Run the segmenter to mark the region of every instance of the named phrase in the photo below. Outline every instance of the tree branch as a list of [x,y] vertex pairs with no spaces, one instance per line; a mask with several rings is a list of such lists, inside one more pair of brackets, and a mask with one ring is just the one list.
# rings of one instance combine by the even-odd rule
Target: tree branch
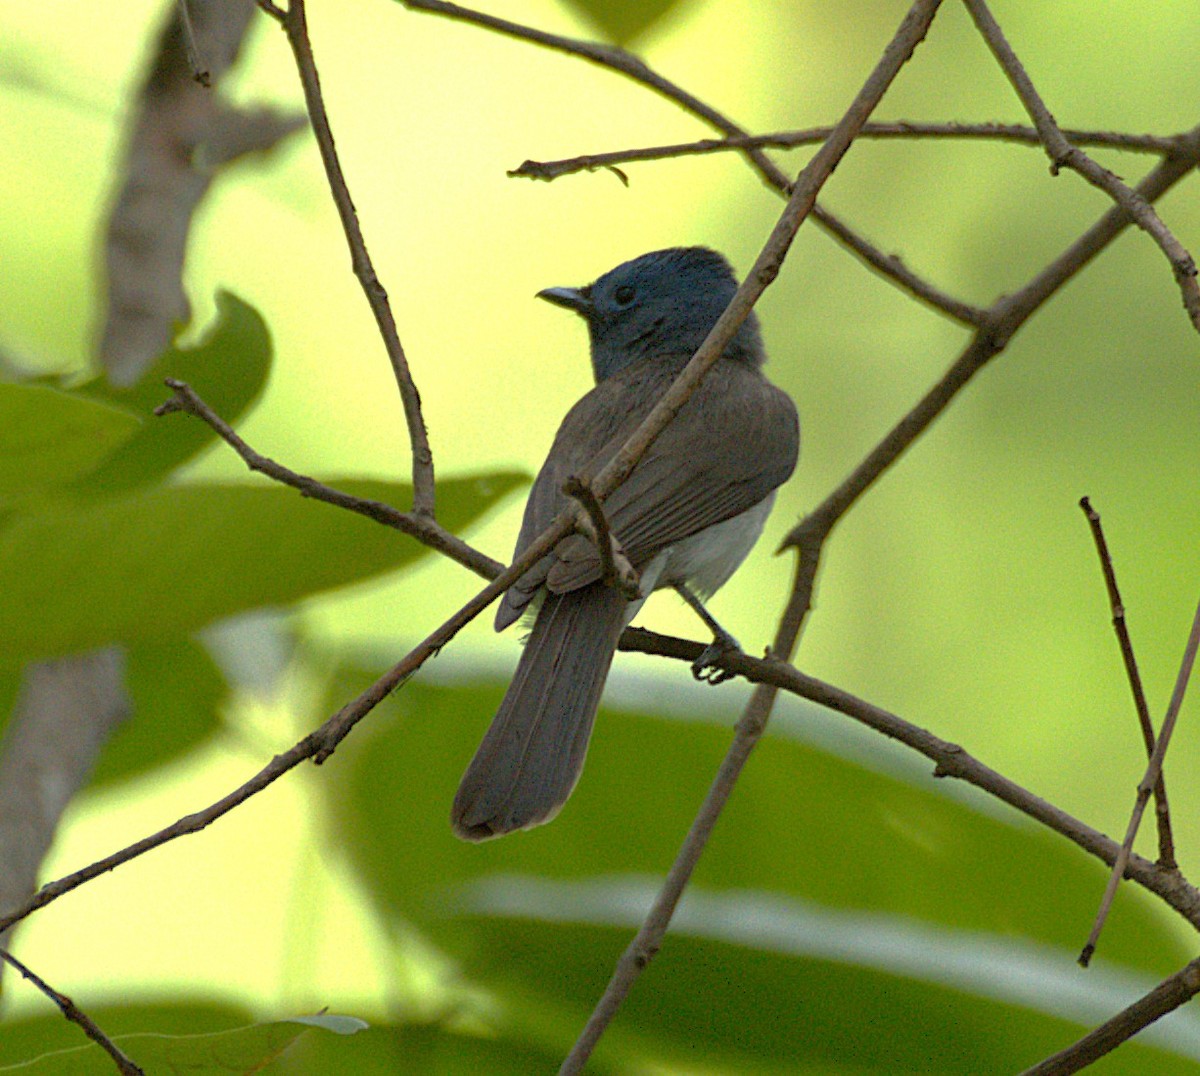
[[[719,666],[757,685],[767,685],[839,713],[919,753],[934,763],[934,776],[954,778],[970,784],[1072,842],[1082,850],[1111,867],[1120,851],[1119,843],[984,764],[960,745],[949,742],[889,711],[774,658],[758,658],[736,651],[721,657]],[[1169,870],[1137,854],[1131,855],[1124,874],[1160,899],[1195,928],[1200,930],[1200,890],[1188,883],[1176,870]],[[659,656],[692,663],[704,648],[702,643],[659,634],[640,628],[628,628],[621,637],[620,650]]]
[[1137,788],[1135,804],[1120,851],[1116,859],[1091,932],[1079,958],[1079,963],[1086,967],[1089,963],[1113,900],[1118,885],[1125,872],[1125,865],[1132,852],[1132,847],[1146,806],[1162,771],[1162,767],[1200,646],[1200,604],[1198,604],[1165,717],[1144,775]]
[[6,962],[54,1003],[67,1020],[78,1025],[84,1033],[111,1056],[119,1072],[126,1076],[144,1076],[144,1070],[134,1063],[70,997],[56,990],[24,964],[5,949],[0,948],[0,961]]
[[363,290],[381,335],[399,391],[409,433],[412,461],[413,515],[433,518],[435,507],[435,486],[433,462],[419,397],[398,332],[387,294],[375,271],[341,167],[325,108],[315,61],[308,36],[304,0],[289,0],[287,11],[277,16],[268,6],[263,9],[281,22],[294,55],[310,119],[335,205],[350,249],[352,269]]
[[[1079,503],[1089,524],[1097,550],[1109,598],[1112,622],[1116,634],[1148,758],[1152,757],[1156,738],[1125,617],[1125,610],[1099,515],[1092,506],[1088,498],[1084,496]],[[1160,773],[1154,787],[1159,847],[1159,864],[1167,869],[1177,869],[1164,775]]]
[[[818,548],[835,524],[886,469],[899,458],[981,368],[1005,347],[1013,335],[1052,295],[1128,228],[1131,219],[1121,207],[1113,207],[1022,289],[998,301],[987,313],[987,322],[947,372],[881,440],[840,485],[788,534],[781,547]],[[1137,187],[1140,197],[1154,202],[1194,169],[1200,158],[1200,126],[1180,137],[1180,149],[1150,172]]]
[[574,499],[582,506],[592,529],[587,535],[596,546],[601,562],[601,577],[606,584],[618,588],[629,601],[640,598],[639,576],[613,536],[603,508],[591,487],[576,476],[568,477],[562,488],[563,493]]
[[[817,193],[854,141],[857,134],[926,33],[938,9],[941,0],[915,0],[869,77],[832,133],[798,176],[784,211],[750,272],[707,338],[672,387],[601,475],[601,480],[611,471],[623,479],[621,459],[641,442],[648,446],[651,437],[668,423],[679,406],[671,399],[687,387],[689,376],[695,385],[708,367],[715,362],[759,295],[775,276],[800,225],[815,204]],[[734,739],[644,922],[620,958],[608,984],[576,1042],[560,1068],[561,1076],[580,1072],[638,977],[656,954],[676,908],[715,825],[749,757],[765,729],[776,695],[776,688],[761,684],[755,691],[736,727]],[[784,618],[775,639],[773,653],[787,661],[798,639],[800,625]],[[797,570],[796,586],[800,588],[805,573]]]
[[484,578],[494,578],[505,566],[480,552],[428,516],[403,512],[383,502],[356,497],[300,474],[255,451],[184,382],[169,377],[164,383],[176,394],[156,408],[154,414],[161,416],[182,411],[204,421],[240,456],[250,469],[298,490],[303,496],[322,501],[365,516],[417,539]]
[[1063,1076],[1080,1071],[1107,1054],[1163,1016],[1178,1008],[1200,992],[1200,959],[1191,962],[1174,975],[1165,980],[1146,995],[1067,1048],[1023,1072],[1020,1076]]
[[[517,39],[581,58],[621,74],[648,88],[724,134],[736,138],[747,137],[747,132],[714,108],[654,71],[637,56],[619,48],[552,34],[441,0],[401,0],[407,8],[468,22]],[[857,254],[864,262],[905,291],[946,315],[965,324],[976,324],[971,307],[949,296],[907,268],[900,259],[883,253],[818,204],[811,210],[814,221]],[[756,146],[743,147],[745,157],[767,185],[786,197],[791,195],[790,177]]]
[[1112,172],[1100,166],[1068,141],[1047,108],[983,0],[964,0],[975,23],[1032,119],[1049,156],[1053,175],[1063,166],[1072,169],[1094,186],[1108,194],[1160,247],[1168,260],[1181,291],[1184,306],[1195,328],[1200,332],[1200,284],[1197,280],[1197,269],[1193,258],[1166,226],[1148,201],[1126,185]]
[[[527,160],[507,173],[510,177],[549,181],[580,172],[611,168],[629,163],[655,161],[757,148],[790,149],[823,142],[833,130],[828,125],[790,131],[703,140],[606,152],[550,161]],[[879,140],[950,139],[998,141],[1041,147],[1042,141],[1037,129],[1026,125],[994,123],[934,123],[897,121],[889,123],[872,122],[865,125],[859,138]],[[1075,144],[1103,146],[1126,151],[1168,155],[1177,149],[1177,137],[1068,129],[1062,132]]]

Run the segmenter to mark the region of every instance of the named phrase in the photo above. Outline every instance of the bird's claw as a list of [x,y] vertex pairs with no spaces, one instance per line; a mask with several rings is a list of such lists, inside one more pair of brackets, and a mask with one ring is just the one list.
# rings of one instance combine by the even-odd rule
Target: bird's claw
[[735,673],[717,665],[728,655],[742,652],[740,645],[736,639],[727,633],[723,633],[714,638],[712,642],[706,646],[692,664],[691,669],[695,680],[715,686],[734,678]]

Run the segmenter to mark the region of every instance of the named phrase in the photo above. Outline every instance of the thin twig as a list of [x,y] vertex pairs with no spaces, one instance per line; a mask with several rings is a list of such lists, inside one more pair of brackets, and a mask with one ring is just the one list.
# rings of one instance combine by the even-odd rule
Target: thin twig
[[188,62],[194,81],[205,87],[211,87],[211,74],[200,58],[189,8],[189,0],[177,0],[177,7],[181,29],[181,33]]
[[188,413],[204,421],[240,456],[250,469],[296,489],[303,495],[358,513],[410,536],[435,549],[484,578],[494,578],[505,566],[480,552],[427,516],[403,512],[383,502],[356,497],[295,472],[254,450],[185,382],[168,378],[164,382],[176,395],[157,407],[154,413],[160,416],[176,412]]
[[522,555],[353,701],[342,707],[322,725],[285,752],[278,755],[242,785],[210,805],[98,861],[44,886],[24,904],[0,916],[0,935],[36,911],[91,880],[180,837],[200,832],[309,758],[318,764],[327,759],[356,723],[430,658],[436,655],[454,636],[575,527],[572,511],[564,511],[557,521],[525,549]]
[[1020,1076],[1065,1076],[1080,1071],[1109,1053],[1157,1020],[1178,1008],[1200,992],[1200,959],[1193,961],[1161,983],[1139,1000],[1117,1014],[1069,1047],[1023,1072]]
[[[614,168],[627,163],[654,161],[759,148],[789,149],[823,142],[832,130],[828,125],[791,131],[711,139],[599,153],[549,161],[527,160],[506,174],[510,177],[549,181],[580,172]],[[870,123],[864,126],[859,138],[880,140],[953,139],[1001,141],[1039,147],[1043,144],[1037,129],[1027,125],[994,123],[934,123],[897,121],[889,123]],[[1067,129],[1063,133],[1073,144],[1102,146],[1127,151],[1165,155],[1176,151],[1177,139],[1170,136],[1136,135],[1113,132]]]
[[602,579],[607,585],[617,587],[630,601],[640,597],[639,580],[638,574],[626,557],[612,533],[603,507],[589,484],[572,474],[563,485],[563,493],[579,502],[584,509],[591,526],[590,537],[597,549],[600,558]]
[[1198,604],[1163,724],[1144,775],[1138,786],[1135,803],[1120,852],[1114,864],[1093,927],[1078,960],[1085,968],[1090,961],[1130,855],[1143,813],[1160,774],[1200,645],[1200,604]]
[[[808,548],[811,556],[836,523],[887,468],[891,466],[991,358],[1000,353],[1020,327],[1069,280],[1128,228],[1131,220],[1122,208],[1114,206],[1024,287],[998,301],[988,312],[988,322],[939,380],[825,499],[785,537],[782,547]],[[1143,179],[1136,190],[1148,202],[1158,199],[1192,171],[1200,159],[1200,126],[1181,137],[1179,153],[1165,159]]]
[[67,1020],[78,1025],[84,1033],[111,1056],[119,1072],[126,1076],[145,1076],[144,1070],[134,1063],[70,997],[56,990],[18,959],[5,949],[0,948],[0,959],[6,962],[55,1004]]
[[[1155,744],[1155,734],[1125,617],[1125,610],[1117,582],[1114,568],[1099,515],[1092,506],[1088,498],[1084,496],[1079,503],[1088,521],[1098,553],[1109,599],[1113,625],[1118,641],[1131,690],[1148,759],[1152,755]],[[1154,788],[1159,847],[1159,864],[1167,869],[1177,869],[1164,775],[1160,772]]]
[[[800,225],[811,210],[820,189],[849,148],[857,134],[926,33],[938,9],[941,0],[916,0],[863,86],[827,140],[801,172],[793,186],[790,199],[755,264],[704,343],[665,396],[617,455],[614,465],[641,439],[667,425],[680,405],[672,402],[693,372],[695,384],[719,356],[756,299],[775,276]],[[744,766],[765,729],[778,690],[770,686],[757,687],[737,725],[733,741],[644,922],[619,959],[608,984],[574,1046],[559,1069],[562,1076],[580,1072],[638,977],[656,954],[679,901]],[[784,619],[774,641],[773,654],[788,661],[799,636]]]
[[[720,112],[653,70],[637,56],[619,48],[549,33],[441,0],[403,0],[406,7],[482,26],[498,33],[581,58],[625,76],[678,105],[725,135],[736,138],[747,136],[747,132]],[[850,248],[863,261],[881,275],[931,307],[964,324],[977,325],[974,308],[950,296],[912,271],[897,257],[886,255],[819,204],[812,209],[813,221]],[[768,185],[786,198],[791,194],[791,178],[757,147],[747,146],[742,150],[748,162]]]
[[413,514],[433,518],[435,506],[435,487],[433,461],[419,395],[399,336],[387,293],[380,282],[369,254],[339,160],[324,104],[317,70],[307,30],[304,0],[290,0],[282,22],[296,62],[311,123],[330,188],[350,250],[352,269],[362,288],[381,334],[400,394],[409,433],[412,460]]
[[1074,170],[1088,182],[1106,193],[1133,218],[1135,222],[1155,240],[1167,258],[1180,289],[1184,305],[1194,327],[1200,332],[1200,284],[1197,280],[1197,268],[1192,256],[1166,226],[1150,204],[1109,170],[1100,166],[1068,140],[1043,101],[983,0],[964,0],[975,23],[1032,119],[1051,161],[1051,170],[1055,175],[1063,166]]

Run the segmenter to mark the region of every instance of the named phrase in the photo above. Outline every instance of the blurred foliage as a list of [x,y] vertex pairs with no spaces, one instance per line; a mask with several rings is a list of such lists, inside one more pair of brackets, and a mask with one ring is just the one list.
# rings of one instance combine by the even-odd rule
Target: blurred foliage
[[[94,777],[100,790],[154,785],[168,765],[207,756],[246,698],[192,633],[218,618],[267,604],[302,608],[314,642],[280,696],[294,711],[277,738],[285,747],[437,622],[478,582],[404,537],[258,480],[229,482],[242,467],[195,418],[151,419],[166,375],[184,379],[258,447],[305,472],[394,474],[406,451],[389,372],[355,286],[311,145],[221,177],[193,235],[187,282],[196,310],[216,294],[207,331],[170,349],[134,390],[112,391],[83,375],[94,314],[94,249],[138,50],[164,9],[161,0],[57,10],[0,0],[0,120],[16,146],[0,179],[0,349],[44,376],[0,388],[0,727],[25,660],[123,640],[135,717],[113,740]],[[1006,774],[1110,833],[1120,829],[1143,758],[1078,497],[1088,492],[1105,516],[1154,713],[1162,710],[1194,599],[1200,363],[1165,261],[1145,236],[1130,233],[1056,297],[838,528],[800,657],[805,667],[959,741]],[[596,1072],[896,1073],[1014,1071],[1061,1047],[1191,956],[1180,922],[1131,886],[1123,889],[1091,971],[1073,966],[1105,873],[1073,847],[975,798],[775,735],[757,750],[664,947],[601,1046]],[[653,246],[703,241],[747,266],[781,204],[735,156],[629,166],[629,189],[604,174],[535,185],[504,178],[518,162],[708,134],[658,98],[592,66],[384,3],[311,13],[316,50],[351,188],[417,372],[438,465],[441,520],[457,532],[483,519],[539,461],[560,415],[588,385],[582,333],[528,301],[544,285],[579,282]],[[446,819],[454,786],[503,690],[476,658],[487,642],[479,629],[442,656],[472,684],[409,683],[314,775],[310,800],[333,858],[371,899],[368,929],[389,981],[367,1030],[351,1037],[302,1033],[268,1072],[549,1072],[574,1037],[681,839],[729,738],[725,730],[666,716],[685,671],[655,664],[657,702],[603,714],[580,790],[554,825],[479,848],[454,843]],[[720,615],[750,647],[765,639],[790,565],[764,555],[786,525],[840,480],[952,359],[965,334],[899,293],[806,225],[761,311],[775,379],[799,400],[805,454],[757,554],[721,597]],[[1109,205],[1072,174],[1051,179],[1039,149],[978,144],[860,142],[822,195],[831,208],[943,287],[981,304],[1021,285]],[[877,58],[907,4],[571,0],[560,8],[513,2],[500,14],[644,48],[651,64],[755,130],[834,120]],[[1193,125],[1200,21],[1191,3],[1070,3],[998,9],[996,13],[1061,123],[1165,133]],[[330,944],[302,906],[289,953],[262,952],[259,923],[279,920],[280,889],[303,891],[303,866],[264,896],[243,890],[232,845],[228,876],[185,888],[148,859],[113,878],[106,929],[142,954],[145,902],[179,909],[174,929],[244,937],[245,965],[188,972],[230,990],[276,960],[296,993],[362,997],[365,974],[347,955],[336,980],[291,978],[297,955]],[[1020,108],[959,5],[946,5],[879,118],[1021,120]],[[102,984],[123,988],[125,970],[71,951],[36,970],[72,969],[79,1002],[111,1033],[205,1034],[246,1027],[257,1015],[230,1006],[92,1005]],[[1095,1067],[1102,1073],[1200,1072],[1200,1031],[1184,1011]],[[1185,778],[1200,760],[1187,712],[1168,767],[1184,870],[1200,864],[1200,793]],[[251,46],[236,93],[298,103],[295,74],[277,33]],[[4,1021],[0,1064],[79,1046],[81,1033],[57,1016]],[[1195,179],[1163,201],[1162,216],[1191,250],[1200,243]],[[519,507],[471,536],[496,556],[510,547]],[[346,638],[387,642],[370,670],[343,661]],[[195,784],[167,802],[171,819],[228,789]],[[344,488],[407,506],[406,485],[358,480]],[[1134,183],[1148,162],[1100,150],[1094,156]],[[158,942],[162,967],[178,963],[175,933]],[[414,977],[414,936],[437,952]],[[322,609],[336,609],[337,631],[311,629]],[[695,630],[658,603],[658,625]],[[794,173],[809,150],[776,155]],[[729,715],[733,688],[710,697]],[[259,1062],[279,1043],[249,1043]]]
[[190,347],[171,346],[145,373],[136,384],[127,388],[114,388],[99,378],[80,387],[80,394],[132,410],[144,420],[138,435],[109,456],[94,471],[79,478],[75,491],[112,494],[158,480],[217,441],[217,434],[203,421],[156,420],[153,411],[173,394],[163,383],[168,377],[189,383],[213,410],[229,424],[235,424],[261,396],[271,367],[272,349],[269,331],[258,312],[232,294],[223,291],[216,296],[217,317],[200,342]]
[[616,44],[625,46],[655,24],[674,8],[686,6],[678,0],[566,0],[566,5],[578,12],[606,38]]
[[[220,1005],[179,1002],[172,1005],[134,1005],[99,1007],[90,1014],[102,1031],[147,1073],[190,1073],[196,1076],[228,1076],[263,1071],[280,1058],[295,1042],[317,1028],[348,1036],[365,1027],[361,1021],[322,1015],[246,1025],[247,1016]],[[0,1071],[15,1071],[43,1076],[105,1076],[115,1070],[113,1058],[97,1044],[77,1045],[83,1032],[57,1015],[7,1023],[0,1051]],[[242,1020],[243,1026],[229,1026]]]
[[[150,639],[196,630],[216,620],[250,609],[293,603],[312,594],[401,568],[430,553],[427,546],[370,520],[265,481],[260,483],[189,483],[152,487],[129,494],[96,500],[57,500],[13,515],[0,530],[0,584],[8,598],[0,608],[0,663],[43,658],[94,648],[112,641]],[[453,532],[461,529],[524,480],[518,474],[501,474],[448,480],[439,484],[440,521]],[[352,495],[397,505],[412,500],[408,485],[334,477],[329,483]]]
[[[1016,1071],[1075,1036],[1068,1023],[1102,1015],[1142,977],[1146,988],[1189,958],[1153,901],[1139,893],[1124,901],[1105,935],[1106,970],[1080,984],[1072,960],[1104,882],[1105,870],[1057,837],[1013,817],[997,818],[939,794],[932,781],[919,788],[780,736],[764,742],[703,857],[664,952],[630,997],[614,1030],[629,1055],[688,1066],[718,1059],[739,1071],[915,1072]],[[501,1034],[530,1025],[565,1049],[577,1031],[657,887],[646,865],[669,863],[728,743],[729,733],[717,726],[641,714],[602,712],[581,786],[554,824],[503,840],[468,846],[452,837],[445,814],[453,789],[503,691],[498,687],[409,685],[348,751],[350,758],[325,785],[333,820],[328,845],[346,853],[385,916],[416,925],[456,959],[461,972],[488,985],[505,1003]],[[324,710],[361,689],[371,676],[346,672],[332,682]],[[1131,1050],[1114,1072],[1142,1072],[1145,1058]],[[1192,1071],[1194,1063],[1155,1058],[1155,1071]],[[1179,1037],[1200,1058],[1195,1022]]]

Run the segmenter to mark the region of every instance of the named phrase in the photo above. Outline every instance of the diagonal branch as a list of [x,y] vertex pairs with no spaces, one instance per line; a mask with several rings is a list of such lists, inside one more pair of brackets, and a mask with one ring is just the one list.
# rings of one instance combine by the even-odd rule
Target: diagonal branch
[[1151,794],[1162,771],[1162,767],[1183,701],[1200,645],[1200,604],[1198,604],[1165,717],[1144,775],[1137,788],[1135,804],[1120,851],[1115,861],[1091,932],[1079,958],[1079,963],[1086,968],[1089,963],[1129,858],[1141,819]]
[[435,488],[433,462],[419,396],[397,329],[387,293],[375,272],[340,163],[325,108],[315,61],[308,35],[304,0],[290,0],[285,13],[271,5],[259,3],[264,11],[281,22],[294,55],[310,119],[330,188],[349,247],[353,271],[363,290],[382,337],[399,391],[409,433],[412,461],[413,515],[434,518]]
[[[768,685],[839,713],[921,754],[934,764],[934,776],[962,780],[1070,841],[1086,853],[1111,866],[1121,849],[1116,841],[986,765],[960,745],[942,739],[926,729],[838,687],[804,673],[793,666],[773,658],[761,659],[736,651],[722,656],[720,666],[758,685]],[[1200,891],[1179,874],[1134,853],[1127,864],[1126,875],[1159,898],[1193,926],[1200,929]],[[701,654],[703,644],[632,627],[621,636],[620,649],[692,662]]]
[[354,725],[456,636],[461,629],[478,615],[574,527],[573,515],[565,511],[558,522],[535,540],[513,564],[501,573],[367,689],[288,750],[276,756],[248,780],[217,801],[108,856],[44,886],[20,907],[0,913],[0,935],[28,916],[89,881],[178,838],[200,832],[310,758],[318,764],[328,758]]
[[[1069,280],[1128,228],[1131,219],[1121,207],[1113,207],[1024,287],[997,302],[988,313],[988,322],[941,378],[885,436],[835,490],[789,533],[782,545],[809,550],[818,549],[835,524],[886,469],[900,457],[980,369],[1004,348],[1021,326]],[[1200,126],[1181,137],[1179,152],[1165,159],[1141,181],[1136,191],[1148,202],[1158,199],[1193,170],[1200,159]]]
[[[745,137],[748,133],[720,112],[653,70],[640,58],[624,49],[549,33],[442,0],[401,0],[407,8],[468,22],[507,36],[581,58],[626,76],[672,102],[727,136],[738,138]],[[977,324],[974,308],[948,295],[910,270],[897,257],[886,255],[818,204],[811,210],[814,221],[881,275],[931,307],[964,324]],[[747,146],[742,151],[766,184],[786,197],[791,195],[791,180],[759,147]]]
[[154,410],[157,416],[183,411],[204,421],[240,456],[250,469],[298,490],[303,495],[365,516],[417,539],[485,578],[493,578],[503,570],[503,565],[477,550],[428,516],[403,512],[383,502],[356,497],[300,474],[255,451],[185,382],[170,378],[164,381],[176,394]]
[[[1099,515],[1092,506],[1088,497],[1083,497],[1080,502],[1090,527],[1100,560],[1110,604],[1112,623],[1116,633],[1148,757],[1153,755],[1155,744],[1155,734],[1125,617],[1125,610],[1116,578],[1115,571]],[[1159,844],[1159,864],[1168,869],[1177,869],[1164,775],[1160,772],[1154,787]]]
[[1020,1076],[1063,1076],[1080,1071],[1107,1054],[1159,1019],[1183,1005],[1200,992],[1200,959],[1193,961],[1161,983],[1139,1000],[1120,1012],[1066,1049],[1025,1070]]
[[[828,125],[790,131],[712,139],[599,153],[549,161],[528,160],[507,173],[510,177],[549,181],[580,172],[615,168],[622,164],[663,160],[745,150],[751,148],[790,149],[823,142],[833,130]],[[867,123],[858,137],[872,140],[959,139],[978,141],[1001,141],[1040,147],[1043,142],[1036,128],[1019,124],[891,121]],[[1169,137],[1071,129],[1062,132],[1073,144],[1103,146],[1121,150],[1168,155],[1177,149],[1178,139]]]
[[144,1076],[144,1070],[132,1061],[98,1025],[66,995],[58,991],[5,949],[0,948],[0,960],[7,963],[56,1005],[67,1020],[78,1025],[88,1037],[108,1053],[122,1076]]
[[1200,284],[1197,280],[1197,268],[1192,256],[1166,226],[1148,201],[1124,183],[1113,173],[1094,162],[1064,136],[983,0],[964,0],[975,23],[1032,119],[1049,156],[1053,175],[1063,166],[1072,169],[1094,186],[1108,194],[1160,247],[1168,260],[1181,291],[1184,306],[1195,328],[1200,332]]
[[[775,276],[799,227],[814,205],[817,193],[854,141],[857,134],[927,32],[941,0],[915,0],[877,64],[832,133],[798,176],[784,211],[754,265],[709,336],[675,383],[597,480],[599,485],[611,471],[618,481],[633,467],[631,462],[622,475],[622,460],[644,442],[642,452],[654,434],[668,423],[682,402],[674,403],[690,379],[695,385],[720,354],[756,299]],[[737,725],[733,741],[644,922],[619,959],[608,984],[576,1042],[560,1068],[560,1076],[580,1072],[642,971],[655,956],[681,897],[748,758],[764,732],[778,690],[771,685],[758,686]],[[774,640],[773,653],[787,661],[795,646],[800,630],[785,617]]]

